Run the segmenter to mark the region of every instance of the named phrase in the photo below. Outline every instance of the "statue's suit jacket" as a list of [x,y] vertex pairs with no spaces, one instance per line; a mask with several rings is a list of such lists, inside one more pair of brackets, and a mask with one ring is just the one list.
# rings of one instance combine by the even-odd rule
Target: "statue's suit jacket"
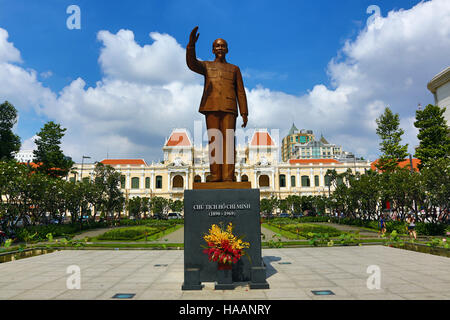
[[205,79],[203,94],[200,105],[199,112],[206,115],[208,112],[219,111],[236,114],[236,117],[238,113],[237,102],[239,103],[239,111],[241,115],[248,115],[247,101],[241,73],[238,67],[231,64],[212,61],[200,61],[196,59],[195,46],[188,45],[186,51],[186,59],[188,67],[195,72],[204,75]]

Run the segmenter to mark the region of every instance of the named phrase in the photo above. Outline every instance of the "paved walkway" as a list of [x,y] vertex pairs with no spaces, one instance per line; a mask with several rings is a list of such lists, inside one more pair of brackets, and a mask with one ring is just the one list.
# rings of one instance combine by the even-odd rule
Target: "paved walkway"
[[[193,299],[207,300],[278,299],[308,300],[315,299],[377,299],[388,300],[441,299],[450,300],[450,259],[427,254],[381,246],[367,246],[363,247],[339,247],[263,249],[263,258],[267,266],[267,280],[271,289],[259,290],[250,290],[247,284],[242,284],[232,291],[215,291],[213,283],[205,283],[203,291],[181,291],[183,279],[183,250],[65,250],[25,259],[0,264],[0,299],[111,299],[115,293],[136,293],[134,299],[158,300]],[[74,265],[79,266],[81,273],[81,289],[68,290],[67,285],[68,276],[67,268]],[[370,275],[367,271],[368,266],[377,266],[381,273],[380,289],[370,290],[367,286],[367,280]],[[331,296],[314,296],[311,290],[331,290],[336,294]]]

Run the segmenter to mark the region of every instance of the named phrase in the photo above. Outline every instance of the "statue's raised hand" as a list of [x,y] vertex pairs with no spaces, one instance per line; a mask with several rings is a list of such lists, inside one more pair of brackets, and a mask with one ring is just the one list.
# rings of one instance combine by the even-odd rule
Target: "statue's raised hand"
[[194,45],[197,41],[199,37],[200,34],[198,33],[197,35],[198,26],[196,26],[192,31],[190,35],[189,42],[190,45]]

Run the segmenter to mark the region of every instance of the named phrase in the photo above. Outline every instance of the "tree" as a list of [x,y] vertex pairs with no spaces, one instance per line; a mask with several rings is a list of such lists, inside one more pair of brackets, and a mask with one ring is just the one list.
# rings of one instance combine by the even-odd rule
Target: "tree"
[[272,196],[269,200],[265,198],[260,201],[260,208],[261,212],[265,213],[269,215],[272,215],[274,210],[278,205],[278,200],[276,197]]
[[169,207],[172,212],[181,212],[183,210],[184,206],[183,201],[179,200],[174,200],[176,201],[169,201]]
[[414,126],[419,129],[418,138],[420,142],[419,146],[416,150],[415,157],[421,160],[418,168],[421,169],[429,164],[431,160],[436,160],[450,156],[450,130],[444,117],[445,108],[441,108],[430,104],[423,110],[416,110],[416,119]]
[[110,217],[114,216],[114,212],[121,212],[125,201],[123,194],[120,188],[120,180],[121,174],[112,167],[98,162],[94,170],[94,183],[96,186],[96,192],[98,192],[98,197],[95,201],[94,207],[98,208],[102,208],[108,215]]
[[52,121],[46,123],[39,133],[37,135],[38,137],[35,141],[37,148],[34,152],[35,160],[39,165],[39,170],[55,177],[59,177],[66,176],[74,163],[71,159],[65,156],[60,148],[61,140],[63,137],[66,129],[57,124]]
[[285,213],[287,212],[289,208],[288,203],[286,199],[280,199],[278,202],[278,207],[281,212]]
[[379,161],[376,165],[379,170],[391,172],[398,168],[398,163],[404,160],[407,156],[408,144],[404,145],[400,144],[402,135],[405,131],[399,128],[400,122],[398,114],[393,114],[389,107],[386,107],[384,113],[376,120],[377,126],[376,132],[381,139],[380,150],[382,154]]
[[161,218],[168,213],[169,207],[169,201],[165,198],[157,196],[156,196],[152,198],[152,207],[153,213]]
[[435,208],[438,207],[442,210],[446,209],[450,210],[450,158],[441,158],[443,159],[430,160],[430,165],[423,168],[420,173],[422,177],[423,184],[427,193],[427,199],[429,202],[429,206],[432,211],[436,211]]
[[302,199],[300,196],[296,195],[289,195],[286,199],[286,200],[288,204],[289,211],[291,211],[291,213],[301,213],[302,211]]
[[14,153],[19,151],[21,146],[20,137],[12,132],[12,128],[17,122],[17,111],[14,106],[7,101],[0,105],[0,160],[12,160],[14,157]]
[[142,210],[142,199],[139,197],[134,197],[129,199],[127,204],[128,206],[129,215],[135,217],[140,217]]

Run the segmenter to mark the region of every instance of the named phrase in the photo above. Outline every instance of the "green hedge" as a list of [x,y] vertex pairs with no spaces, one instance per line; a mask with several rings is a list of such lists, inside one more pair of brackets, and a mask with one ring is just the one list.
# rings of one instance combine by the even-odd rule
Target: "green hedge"
[[152,225],[150,226],[159,225],[167,225],[167,224],[171,225],[184,224],[184,219],[175,219],[167,220],[147,219],[132,220],[130,219],[120,219],[122,220],[116,222],[116,225],[123,226]]
[[264,222],[276,224],[289,224],[294,222],[296,223],[300,223],[321,222],[327,222],[331,219],[329,217],[319,216],[314,217],[310,217],[306,216],[307,217],[295,218],[276,218],[264,219],[263,218]]
[[111,226],[111,224],[118,226],[136,226],[143,225],[159,227],[160,226],[173,226],[184,223],[184,219],[162,220],[151,219],[141,220],[122,219],[119,221],[108,222],[104,221],[100,222],[93,222],[89,221],[81,223],[59,224],[32,226],[23,227],[15,229],[17,240],[21,242],[26,241],[28,242],[43,241],[47,240],[46,235],[50,233],[55,237],[60,237],[64,236],[69,237],[83,231],[99,228],[106,228]]
[[104,222],[84,222],[86,223],[64,224],[58,224],[35,226],[29,226],[21,228],[18,228],[15,230],[17,239],[19,241],[42,241],[47,240],[46,235],[50,233],[55,237],[68,236],[73,235],[81,231],[97,228],[107,227],[109,225]]
[[149,237],[161,231],[160,228],[145,226],[137,226],[133,227],[116,229],[108,231],[101,235],[96,238],[102,240],[125,240],[134,241],[139,240],[145,238],[147,232],[147,237]]
[[323,234],[327,234],[331,237],[341,236],[342,232],[333,227],[321,225],[298,223],[294,220],[291,220],[288,224],[285,220],[284,223],[280,223],[280,221],[270,222],[267,223],[272,226],[289,232],[295,235],[299,234],[299,236],[307,238],[308,233]]
[[[446,224],[438,223],[430,223],[416,222],[416,230],[418,235],[429,236],[438,236],[445,235],[446,229],[448,227]],[[330,218],[333,223],[338,223],[348,225],[370,228],[375,230],[379,230],[379,222],[377,221],[366,220],[347,218],[340,218],[341,219],[334,217]],[[407,233],[407,223],[400,221],[386,221],[386,229],[388,233],[390,233],[395,230],[399,233],[403,234]]]

